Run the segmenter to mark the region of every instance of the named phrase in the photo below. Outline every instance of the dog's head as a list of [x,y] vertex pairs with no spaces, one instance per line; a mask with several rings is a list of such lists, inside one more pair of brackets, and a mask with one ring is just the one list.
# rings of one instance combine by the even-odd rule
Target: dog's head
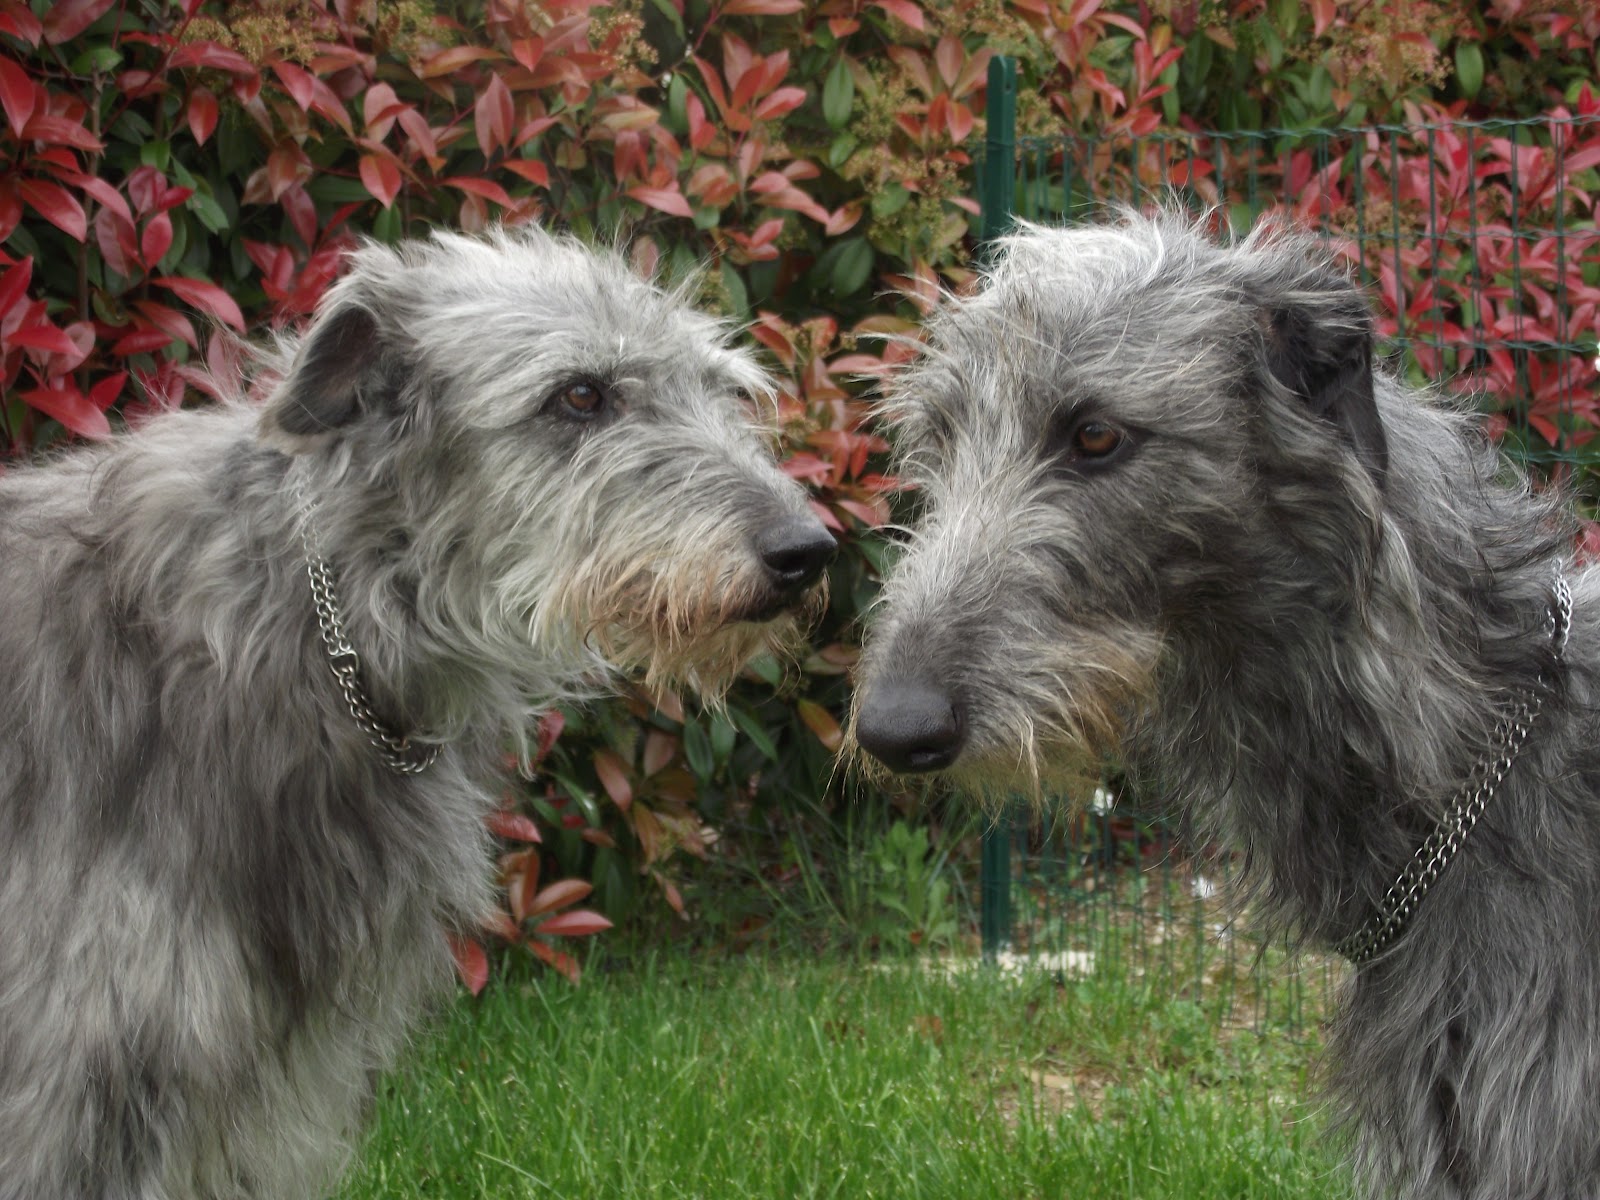
[[373,244],[358,250],[298,344],[262,418],[263,439],[306,462],[331,556],[379,623],[392,622],[407,636],[525,677],[543,701],[583,690],[606,670],[641,671],[655,682],[687,682],[716,695],[754,654],[791,637],[834,546],[798,486],[779,469],[762,413],[772,391],[765,375],[718,322],[632,273],[620,257],[527,227],[476,238],[445,234],[392,249]]
[[887,582],[862,663],[852,727],[854,743],[896,771],[950,771],[974,790],[1038,792],[1076,778],[1121,740],[1158,689],[1165,651],[1180,641],[1189,655],[1210,643],[1223,655],[1263,617],[1257,600],[1266,591],[1300,617],[1335,627],[1373,556],[1380,523],[1388,451],[1372,383],[1372,322],[1363,295],[1305,237],[1263,229],[1238,244],[1219,244],[1186,219],[1171,214],[1079,229],[1025,228],[1007,239],[975,295],[948,303],[932,320],[926,352],[893,385],[885,406],[905,474],[918,483],[923,509],[905,554]]

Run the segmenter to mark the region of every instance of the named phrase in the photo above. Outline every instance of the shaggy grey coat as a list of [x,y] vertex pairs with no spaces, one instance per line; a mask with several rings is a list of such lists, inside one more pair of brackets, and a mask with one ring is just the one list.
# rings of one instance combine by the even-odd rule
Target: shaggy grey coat
[[1493,748],[1495,724],[1518,699],[1539,698],[1543,710],[1481,821],[1395,943],[1356,972],[1334,1027],[1327,1059],[1365,1194],[1421,1200],[1587,1200],[1600,1195],[1600,733],[1595,665],[1600,661],[1600,573],[1568,565],[1576,611],[1563,655],[1550,630],[1554,579],[1573,547],[1577,523],[1558,491],[1535,492],[1499,460],[1475,424],[1374,366],[1369,304],[1309,238],[1264,228],[1237,244],[1218,244],[1180,216],[1126,217],[1112,226],[1024,230],[1008,239],[979,292],[935,317],[926,354],[896,382],[889,404],[904,470],[920,485],[926,509],[883,597],[860,669],[853,733],[861,746],[898,770],[942,770],[979,794],[1054,788],[1112,750],[1200,831],[1242,851],[1253,912],[1270,926],[1324,947],[1346,939],[1376,912],[1387,888]]
[[[287,345],[264,409],[240,402],[157,417],[127,435],[0,476],[0,1051],[0,1197],[4,1200],[310,1200],[333,1185],[380,1071],[425,1003],[450,982],[445,930],[474,930],[490,904],[485,818],[503,787],[497,764],[538,708],[606,691],[621,669],[717,689],[753,652],[779,642],[833,543],[782,472],[742,393],[766,388],[762,374],[714,322],[631,275],[621,260],[530,230],[360,250],[303,342]],[[331,568],[365,691],[381,721],[439,756],[419,774],[391,771],[351,717],[320,640],[301,535],[307,519]]]

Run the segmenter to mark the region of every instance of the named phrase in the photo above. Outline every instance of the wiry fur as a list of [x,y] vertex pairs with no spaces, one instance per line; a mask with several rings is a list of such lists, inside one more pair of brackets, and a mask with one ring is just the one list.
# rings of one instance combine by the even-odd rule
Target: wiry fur
[[[1473,422],[1372,367],[1368,305],[1310,238],[1270,228],[1221,246],[1180,216],[1128,217],[1111,226],[1023,230],[1007,240],[979,292],[935,317],[927,354],[896,383],[889,404],[905,471],[922,485],[926,514],[886,588],[861,665],[854,727],[880,736],[909,680],[944,697],[959,716],[952,776],[979,793],[1052,784],[1064,765],[1111,750],[1199,829],[1242,850],[1257,918],[1322,946],[1355,932],[1490,747],[1491,729],[1511,698],[1541,691],[1544,711],[1481,822],[1393,948],[1356,972],[1333,1032],[1328,1061],[1365,1194],[1421,1200],[1575,1200],[1600,1195],[1600,759],[1595,663],[1600,660],[1600,574],[1568,565],[1576,612],[1565,657],[1554,659],[1548,618],[1558,561],[1571,550],[1577,524],[1557,491],[1535,492],[1505,468]],[[1075,422],[1091,414],[1134,439],[1099,469],[1066,451]]]
[[[718,690],[750,654],[785,638],[799,591],[775,586],[756,546],[766,529],[811,522],[801,490],[778,470],[740,392],[764,390],[765,378],[714,322],[632,276],[620,259],[532,230],[359,250],[302,343],[288,343],[265,409],[242,403],[157,417],[136,432],[0,478],[0,910],[0,1198],[7,1200],[309,1200],[328,1189],[347,1153],[373,1081],[426,1001],[450,981],[445,929],[473,930],[489,904],[484,816],[495,803],[504,739],[550,702],[597,695],[625,669]],[[375,709],[391,726],[444,748],[434,766],[415,777],[389,771],[352,720],[324,657],[302,554],[296,481],[316,503],[315,524]],[[608,387],[615,403],[593,422],[575,419],[550,398],[575,378]]]

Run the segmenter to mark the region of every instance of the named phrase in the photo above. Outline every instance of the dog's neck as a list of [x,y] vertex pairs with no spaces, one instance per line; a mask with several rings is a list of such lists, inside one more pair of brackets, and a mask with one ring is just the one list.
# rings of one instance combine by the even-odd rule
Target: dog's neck
[[[1133,735],[1129,758],[1135,775],[1179,802],[1198,833],[1244,851],[1246,893],[1266,922],[1295,938],[1333,941],[1347,936],[1365,920],[1492,746],[1508,697],[1530,695],[1554,672],[1547,621],[1553,570],[1545,565],[1503,576],[1504,606],[1520,615],[1494,633],[1443,628],[1454,608],[1435,599],[1404,605],[1375,594],[1361,636],[1345,632],[1327,615],[1308,611],[1301,620],[1242,625],[1259,631],[1249,654],[1237,654],[1237,638],[1198,638],[1181,654],[1172,654],[1154,711]],[[1433,662],[1417,661],[1417,646],[1427,646]],[[1320,675],[1307,668],[1318,662],[1333,666]],[[1382,628],[1406,618],[1413,626]]]

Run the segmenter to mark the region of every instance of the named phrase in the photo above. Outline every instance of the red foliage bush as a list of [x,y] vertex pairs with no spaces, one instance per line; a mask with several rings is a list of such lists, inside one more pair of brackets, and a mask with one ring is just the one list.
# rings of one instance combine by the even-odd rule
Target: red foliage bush
[[[595,922],[565,910],[588,880],[606,911],[625,912],[642,881],[682,910],[674,853],[712,854],[711,827],[796,796],[826,793],[859,612],[870,599],[885,546],[867,534],[887,519],[890,493],[859,398],[940,287],[964,281],[975,211],[969,167],[982,131],[986,63],[995,51],[1019,56],[1021,132],[1144,136],[1160,129],[1310,124],[1416,115],[1447,124],[1458,117],[1586,109],[1600,21],[1588,0],[1380,3],[1357,0],[949,0],[476,0],[268,0],[138,7],[109,0],[0,1],[0,455],[27,453],[203,396],[229,356],[215,325],[242,332],[297,320],[312,309],[354,235],[387,239],[536,218],[603,240],[621,232],[637,265],[673,278],[697,271],[703,301],[750,325],[783,381],[787,463],[844,545],[813,651],[795,672],[762,662],[723,713],[701,713],[674,697],[638,697],[546,724],[538,784],[517,793],[502,822],[507,913],[498,931],[567,970],[547,935],[588,931]],[[1484,139],[1465,154],[1448,137],[1361,156],[1354,176],[1288,152],[1280,181],[1304,208],[1401,214],[1406,236],[1392,277],[1376,272],[1397,329],[1429,332],[1448,359],[1458,329],[1515,326],[1521,337],[1564,307],[1575,330],[1591,326],[1600,278],[1575,223],[1594,218],[1593,128],[1563,143]],[[1540,432],[1574,377],[1491,355],[1471,368],[1532,387]],[[1537,240],[1506,278],[1508,203],[1525,230],[1567,220],[1564,260]],[[1131,148],[1095,164],[1106,176],[1173,183],[1174,161],[1143,163]],[[1558,213],[1530,171],[1564,181]],[[1522,173],[1514,201],[1502,196],[1510,170]]]

